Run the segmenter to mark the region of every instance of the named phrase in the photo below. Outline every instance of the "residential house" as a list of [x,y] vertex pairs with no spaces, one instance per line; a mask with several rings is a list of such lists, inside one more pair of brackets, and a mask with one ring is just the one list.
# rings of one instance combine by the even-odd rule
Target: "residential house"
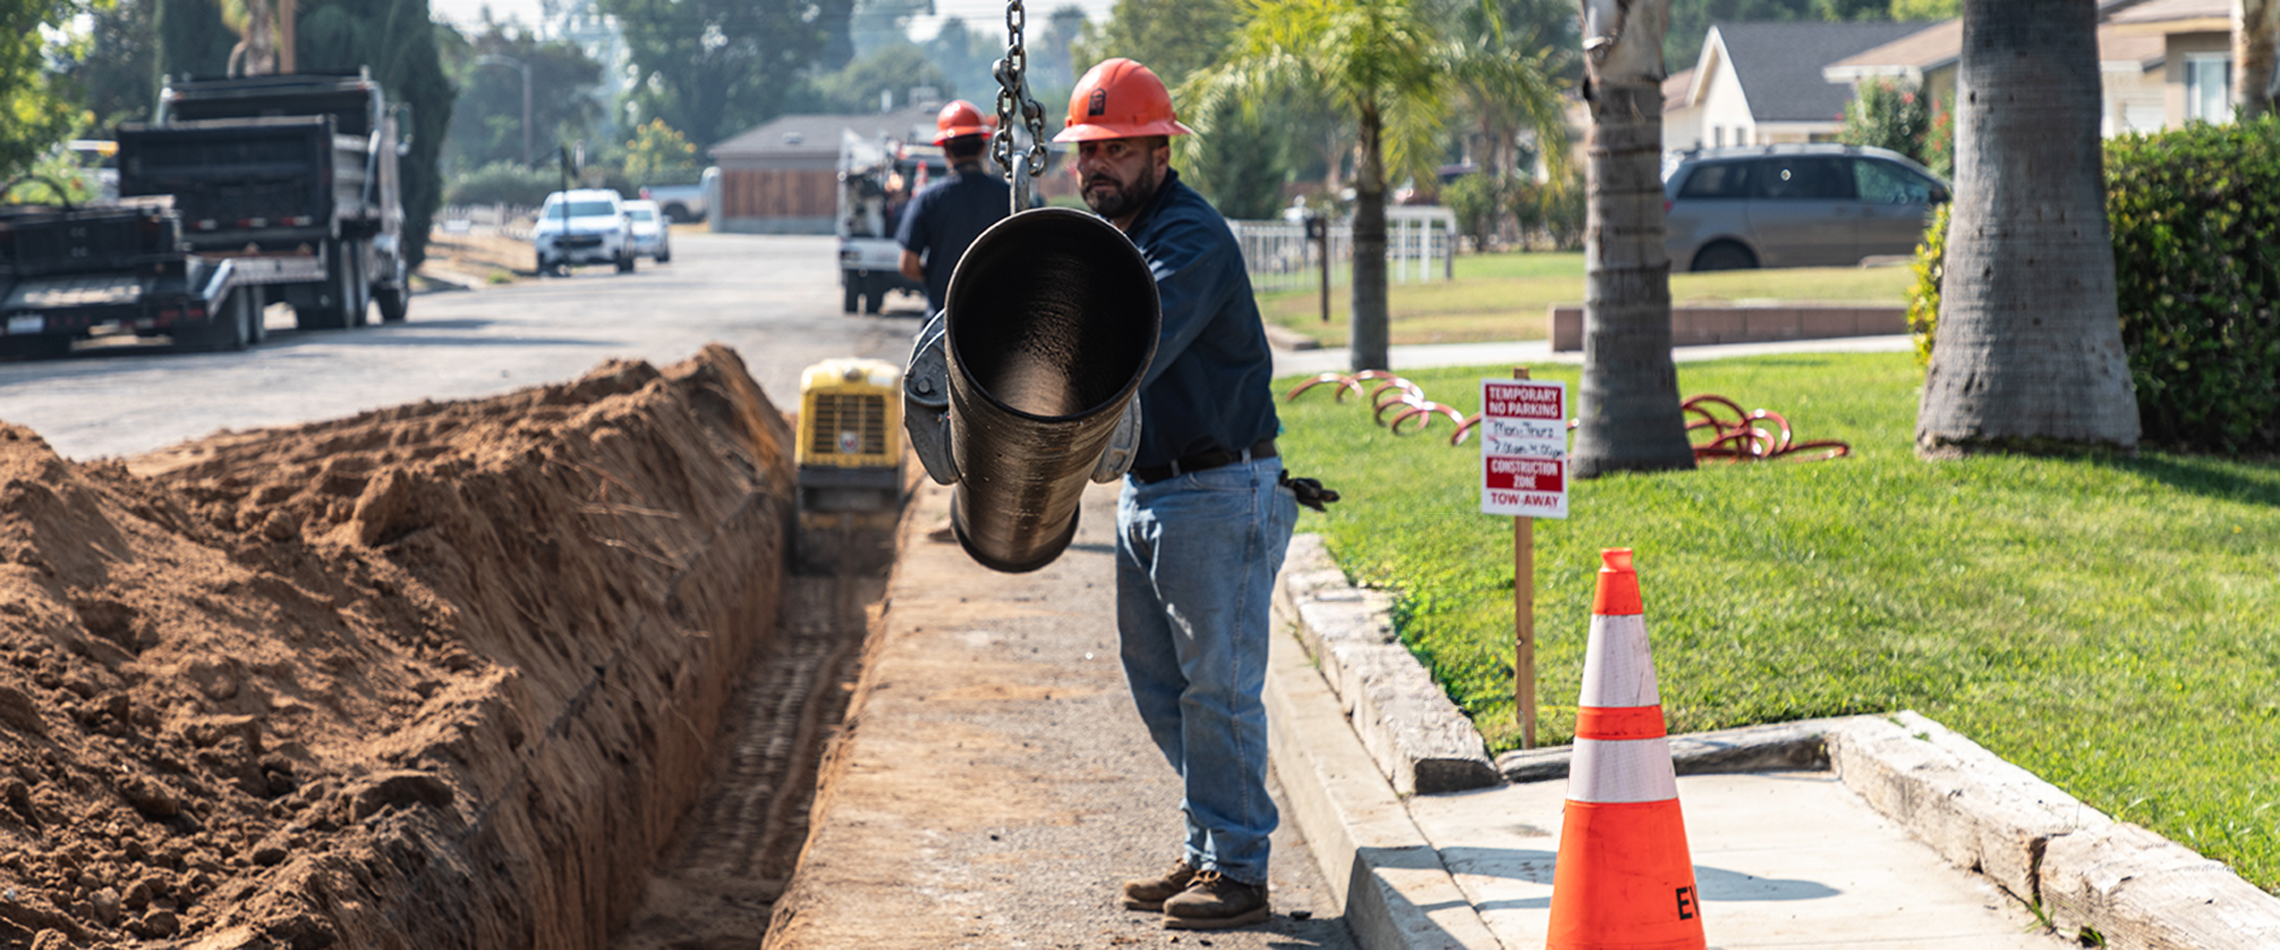
[[892,111],[861,115],[830,114],[784,115],[712,146],[707,151],[719,169],[719,202],[714,229],[731,232],[833,234],[837,212],[838,164],[843,136],[850,133],[868,142],[931,142],[940,102],[923,102]]
[[1669,149],[1834,140],[1852,88],[1832,84],[1821,75],[1826,65],[1924,29],[1918,23],[1739,22],[1712,25],[1695,68],[1688,72],[1685,92],[1673,98],[1671,83],[1665,86],[1664,144]]
[[[2224,121],[2230,119],[2230,0],[2103,0],[2097,36],[2101,71],[2103,133],[2108,136],[2178,127],[2195,120]],[[1910,35],[1828,64],[1821,72],[1830,83],[1845,87],[1876,78],[1891,78],[1927,91],[1936,102],[1953,104],[1962,40],[1961,21],[1952,19],[1921,27]]]

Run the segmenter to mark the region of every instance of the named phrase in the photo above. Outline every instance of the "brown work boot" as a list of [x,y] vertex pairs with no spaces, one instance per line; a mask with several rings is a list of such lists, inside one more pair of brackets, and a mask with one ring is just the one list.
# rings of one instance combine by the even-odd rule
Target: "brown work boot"
[[1202,930],[1227,928],[1253,924],[1266,920],[1270,913],[1266,886],[1245,884],[1223,877],[1217,870],[1206,870],[1195,875],[1188,888],[1163,902],[1163,926],[1168,929]]
[[1155,911],[1161,910],[1165,900],[1185,890],[1197,874],[1195,870],[1182,859],[1176,861],[1161,877],[1129,880],[1122,885],[1123,905],[1125,909]]

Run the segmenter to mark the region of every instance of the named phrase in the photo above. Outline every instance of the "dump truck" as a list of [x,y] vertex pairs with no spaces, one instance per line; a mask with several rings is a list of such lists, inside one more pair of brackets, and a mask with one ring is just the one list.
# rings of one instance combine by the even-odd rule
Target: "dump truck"
[[222,79],[168,79],[153,122],[122,124],[117,135],[121,196],[171,195],[190,249],[206,258],[232,260],[240,283],[257,287],[256,309],[278,301],[292,305],[300,329],[362,327],[374,302],[385,322],[405,319],[410,299],[397,159],[408,150],[408,106],[389,103],[380,84],[363,71],[355,74],[298,74]]
[[0,206],[0,356],[54,357],[67,353],[75,340],[104,335],[170,336],[177,350],[237,350],[260,342],[263,335],[257,288],[242,281],[236,262],[228,258],[208,258],[188,252],[178,213],[164,199],[97,206]]
[[902,211],[929,178],[940,178],[947,170],[940,148],[894,142],[868,143],[849,131],[843,133],[838,169],[838,197],[837,230],[844,312],[879,313],[889,292],[903,291],[924,297],[925,285],[900,273],[901,246],[894,240]]

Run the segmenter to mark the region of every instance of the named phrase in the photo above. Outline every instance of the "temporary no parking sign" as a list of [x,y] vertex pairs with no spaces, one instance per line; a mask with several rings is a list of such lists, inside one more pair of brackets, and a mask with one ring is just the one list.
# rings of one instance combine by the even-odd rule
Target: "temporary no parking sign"
[[1566,518],[1567,510],[1568,439],[1566,389],[1564,382],[1489,378],[1482,381],[1481,449],[1482,513],[1537,518]]

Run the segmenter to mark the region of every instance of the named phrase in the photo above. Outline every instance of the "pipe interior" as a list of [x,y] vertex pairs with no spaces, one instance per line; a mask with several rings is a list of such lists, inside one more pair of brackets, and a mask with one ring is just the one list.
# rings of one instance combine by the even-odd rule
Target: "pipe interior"
[[1143,259],[1110,224],[1073,210],[1066,213],[1030,213],[1007,219],[975,241],[959,264],[946,301],[951,349],[968,379],[994,400],[1018,412],[1048,418],[1081,415],[1109,403],[1143,372],[1155,331],[1153,280]]

